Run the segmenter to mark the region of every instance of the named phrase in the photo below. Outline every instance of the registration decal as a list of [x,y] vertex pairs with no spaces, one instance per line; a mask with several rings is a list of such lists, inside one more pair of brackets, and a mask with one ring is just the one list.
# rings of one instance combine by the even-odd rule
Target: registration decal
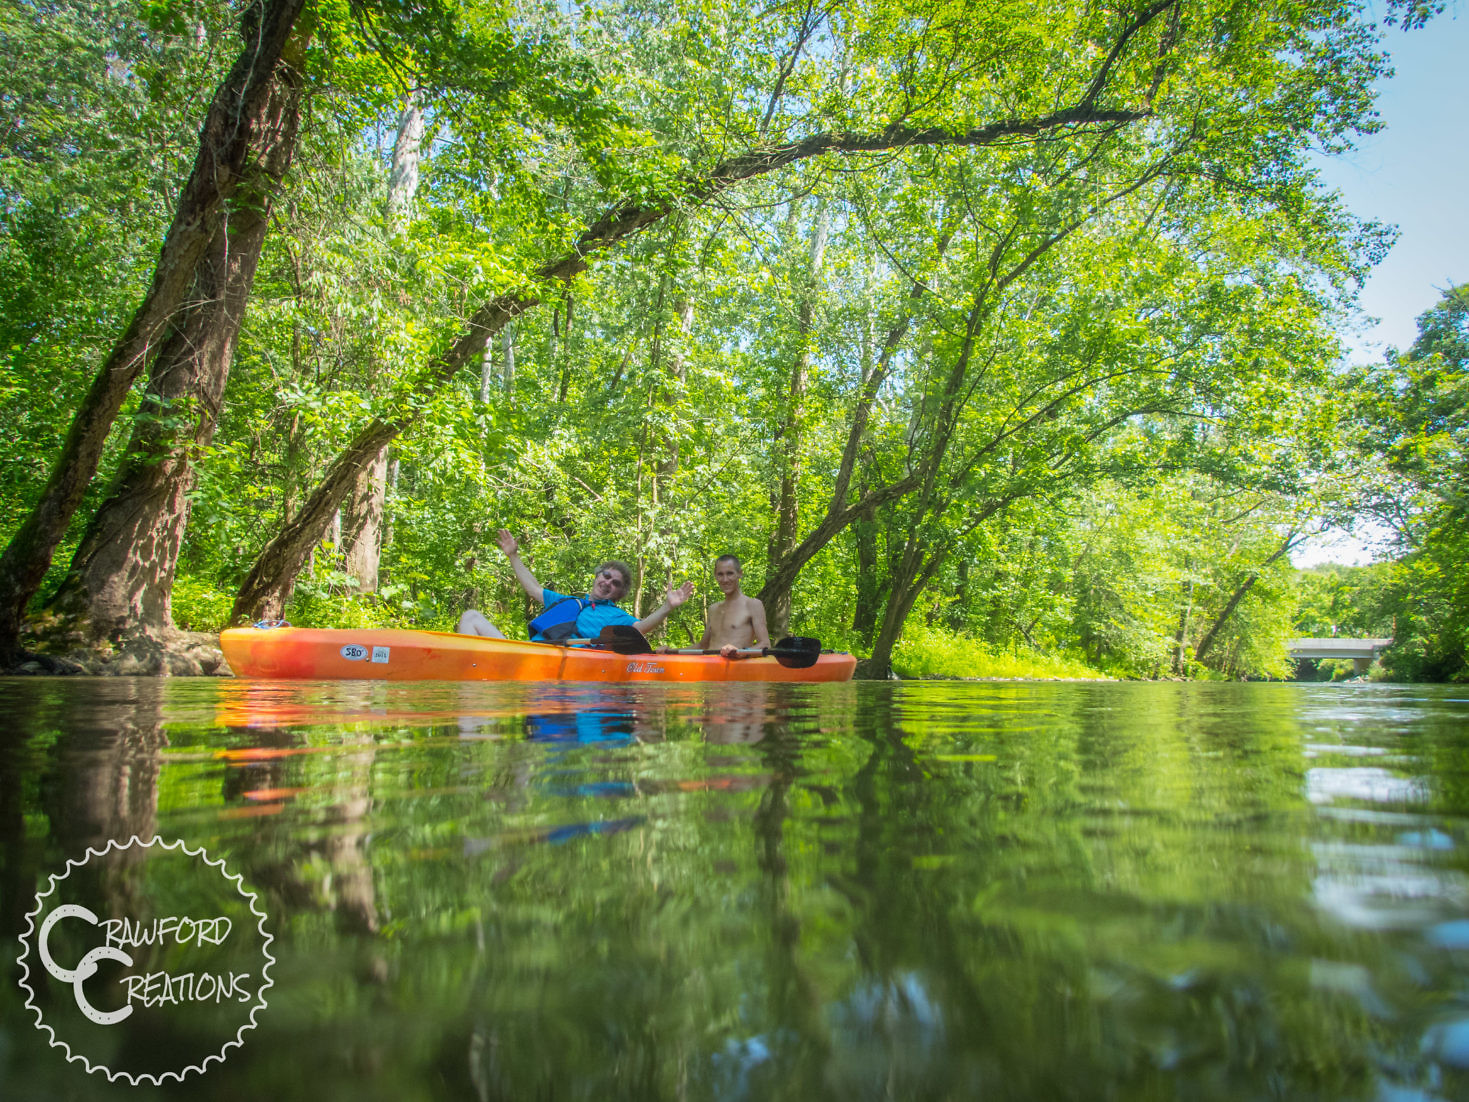
[[390,648],[386,646],[373,646],[371,661],[374,663],[389,663]]

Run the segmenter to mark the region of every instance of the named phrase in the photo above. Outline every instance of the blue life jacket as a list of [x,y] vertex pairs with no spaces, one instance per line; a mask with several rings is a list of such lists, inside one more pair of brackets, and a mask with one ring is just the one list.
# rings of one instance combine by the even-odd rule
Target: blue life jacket
[[581,611],[592,604],[589,598],[566,597],[548,607],[528,623],[531,640],[553,642],[571,638],[575,635],[576,620]]

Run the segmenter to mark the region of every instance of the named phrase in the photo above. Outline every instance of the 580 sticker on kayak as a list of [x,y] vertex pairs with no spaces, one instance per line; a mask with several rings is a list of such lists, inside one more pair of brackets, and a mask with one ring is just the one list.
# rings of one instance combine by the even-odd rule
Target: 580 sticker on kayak
[[370,660],[375,663],[389,663],[390,648],[386,646],[374,646],[370,647],[359,644],[347,644],[340,649],[340,653],[343,658],[351,661]]

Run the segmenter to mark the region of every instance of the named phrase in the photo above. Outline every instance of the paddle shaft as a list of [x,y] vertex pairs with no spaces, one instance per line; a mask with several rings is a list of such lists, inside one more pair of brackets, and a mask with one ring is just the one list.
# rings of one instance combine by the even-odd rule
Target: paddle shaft
[[[775,657],[780,664],[789,668],[805,668],[815,664],[821,652],[821,645],[818,639],[803,637],[788,637],[767,648],[742,648],[736,651],[735,658],[744,658],[768,656]],[[679,654],[712,655],[720,654],[720,650],[685,649],[674,652]]]

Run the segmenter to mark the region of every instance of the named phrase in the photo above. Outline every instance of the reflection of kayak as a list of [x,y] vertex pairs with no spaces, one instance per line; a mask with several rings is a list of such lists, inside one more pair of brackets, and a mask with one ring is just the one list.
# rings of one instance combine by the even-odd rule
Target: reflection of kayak
[[226,629],[220,636],[221,647],[235,676],[255,678],[639,682],[766,681],[805,682],[848,681],[854,673],[856,658],[845,653],[822,653],[810,668],[788,668],[775,657],[726,658],[716,655],[682,654],[620,654],[608,649],[561,646],[419,630],[369,629],[251,628]]

